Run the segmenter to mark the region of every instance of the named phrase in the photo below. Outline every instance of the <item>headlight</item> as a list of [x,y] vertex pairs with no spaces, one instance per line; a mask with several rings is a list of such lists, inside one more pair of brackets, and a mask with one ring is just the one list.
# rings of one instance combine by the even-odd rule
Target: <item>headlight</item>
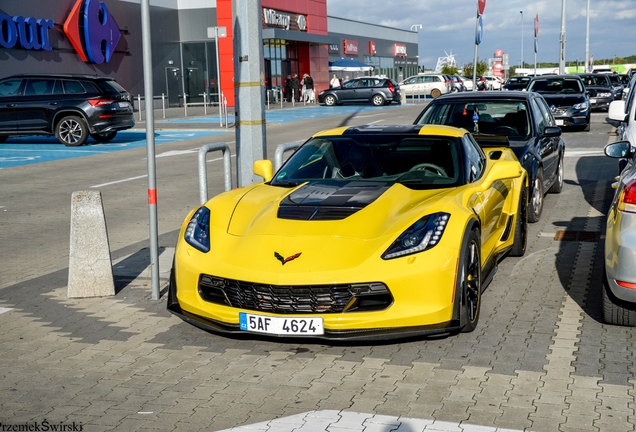
[[607,92],[598,92],[596,96],[597,97],[605,98],[606,97],[610,97],[611,95],[611,93]]
[[390,259],[412,254],[432,248],[439,242],[447,225],[450,214],[441,212],[425,216],[419,220],[401,234],[382,256],[383,259]]
[[573,105],[573,109],[574,108],[578,110],[586,110],[588,107],[588,102],[587,101]]
[[193,216],[186,229],[184,237],[186,242],[195,248],[203,252],[207,252],[210,250],[209,231],[210,212],[208,208],[201,206]]

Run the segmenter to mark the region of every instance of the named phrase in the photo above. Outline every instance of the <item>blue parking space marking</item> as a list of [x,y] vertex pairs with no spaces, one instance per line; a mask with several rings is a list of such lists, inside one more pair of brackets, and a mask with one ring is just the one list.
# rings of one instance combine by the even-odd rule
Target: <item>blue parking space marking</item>
[[[300,103],[301,107],[270,110],[265,110],[266,120],[266,124],[282,124],[302,120],[320,118],[332,116],[348,116],[360,113],[377,112],[385,111],[388,109],[400,107],[402,105],[393,104],[386,106],[359,105],[323,106],[317,105],[303,106]],[[221,118],[217,115],[211,115],[188,118],[171,119],[156,121],[156,123],[176,123],[191,124],[202,123],[219,124]],[[235,122],[234,115],[228,115],[228,122]]]
[[[32,164],[100,154],[146,146],[146,133],[142,131],[129,130],[119,132],[113,140],[107,143],[97,143],[89,138],[86,145],[75,147],[67,147],[61,144],[54,136],[37,136],[11,137],[0,145],[0,169],[3,169]],[[158,145],[166,143],[204,137],[224,133],[228,130],[191,130],[185,131],[167,130],[155,132],[155,144]]]

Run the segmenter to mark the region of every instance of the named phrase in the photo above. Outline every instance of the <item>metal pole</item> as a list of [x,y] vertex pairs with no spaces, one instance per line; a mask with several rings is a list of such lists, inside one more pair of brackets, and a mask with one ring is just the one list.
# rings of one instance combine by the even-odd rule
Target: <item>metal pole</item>
[[565,74],[565,56],[566,34],[566,0],[562,0],[562,13],[561,20],[560,43],[560,48],[559,69],[559,74]]
[[159,300],[160,295],[159,284],[158,238],[157,215],[157,202],[155,156],[153,95],[152,57],[150,23],[149,14],[149,0],[141,0],[143,63],[144,86],[146,113],[146,131],[147,153],[148,179],[148,189],[150,253],[150,261],[152,296],[152,300]]
[[586,31],[585,54],[585,67],[584,72],[590,72],[591,70],[590,66],[589,49],[589,41],[590,19],[590,0],[587,0],[586,19]]
[[[473,91],[477,91],[476,78],[477,74],[476,73],[478,57],[478,45],[475,40],[474,56],[473,69]],[[479,13],[477,14],[476,23],[476,29],[475,33],[476,35],[478,31],[479,21]]]
[[523,12],[522,10],[520,11],[521,17],[521,57],[520,68],[523,68],[524,63],[523,58],[524,58],[523,47],[524,44],[523,43],[524,38],[523,37],[524,29]]
[[223,116],[222,105],[221,80],[219,60],[219,47],[218,43],[219,33],[219,29],[217,25],[215,28],[215,47],[216,51],[217,81],[217,85],[219,101],[219,107],[220,127],[224,126],[222,118]]
[[163,92],[162,94],[162,118],[166,118],[165,98],[165,96]]
[[138,93],[138,98],[137,96],[138,102],[139,120],[140,121],[142,121],[142,116],[141,101],[141,97]]

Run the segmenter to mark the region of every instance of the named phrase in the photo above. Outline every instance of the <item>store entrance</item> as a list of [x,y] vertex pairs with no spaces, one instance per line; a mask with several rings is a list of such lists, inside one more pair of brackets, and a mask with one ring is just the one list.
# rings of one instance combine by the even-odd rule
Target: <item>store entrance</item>
[[206,42],[198,42],[194,43],[182,43],[183,84],[184,102],[190,105],[201,105],[205,102],[209,104],[218,104],[220,94],[217,73],[217,60],[215,44]]

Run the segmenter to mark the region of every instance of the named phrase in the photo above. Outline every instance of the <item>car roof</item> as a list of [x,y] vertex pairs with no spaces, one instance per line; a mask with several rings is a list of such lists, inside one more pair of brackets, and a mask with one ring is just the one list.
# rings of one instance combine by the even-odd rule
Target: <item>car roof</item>
[[311,137],[328,136],[361,135],[370,134],[376,135],[415,136],[429,135],[434,136],[461,137],[467,133],[466,130],[450,126],[440,125],[379,125],[374,124],[370,125],[346,126],[322,131],[315,134]]
[[536,94],[523,91],[510,91],[500,92],[496,91],[494,92],[466,92],[448,93],[440,96],[431,102],[434,103],[449,101],[466,100],[470,101],[481,100],[526,100],[532,97],[536,97]]
[[5,77],[1,79],[12,78],[60,78],[83,79],[97,79],[114,80],[114,78],[104,76],[83,74],[71,74],[49,73],[25,73],[21,74],[17,74]]

